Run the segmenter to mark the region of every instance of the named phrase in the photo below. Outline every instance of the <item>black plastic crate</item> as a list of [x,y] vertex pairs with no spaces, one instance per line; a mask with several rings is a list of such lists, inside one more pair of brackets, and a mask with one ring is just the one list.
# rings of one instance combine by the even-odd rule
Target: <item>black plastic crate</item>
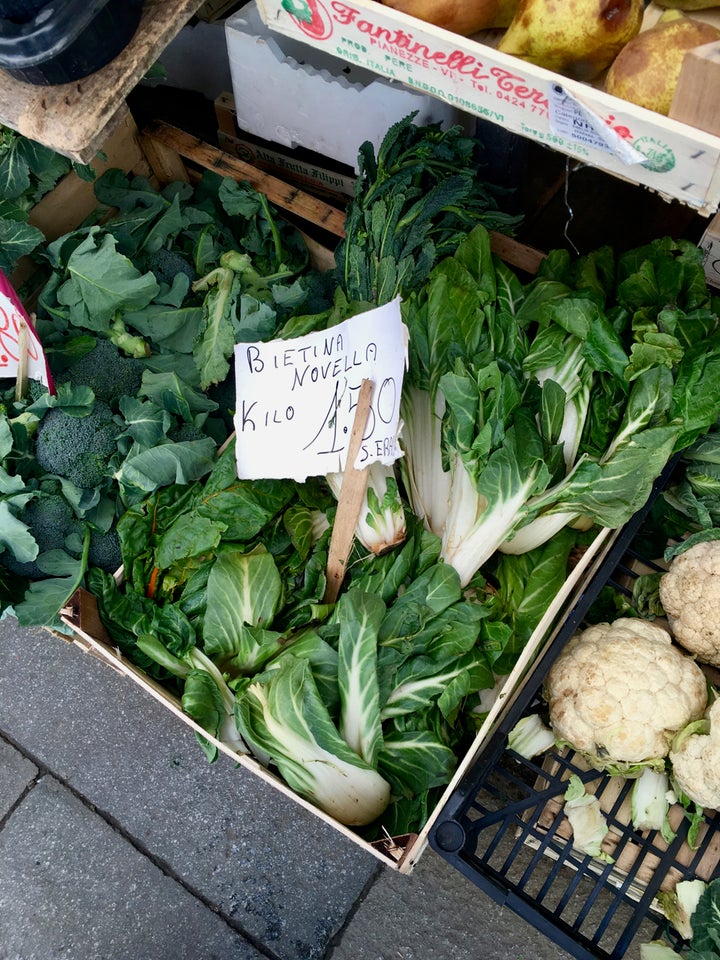
[[[444,805],[429,834],[429,846],[500,904],[508,906],[577,960],[616,960],[639,957],[639,943],[674,935],[666,919],[653,906],[654,897],[669,882],[700,877],[706,881],[720,874],[720,817],[708,810],[698,849],[691,850],[686,841],[689,822],[678,805],[673,810],[676,838],[668,845],[656,831],[634,831],[629,818],[631,782],[592,770],[572,750],[553,750],[527,761],[506,748],[509,732],[522,717],[536,712],[548,718],[541,687],[548,670],[571,636],[584,626],[585,617],[605,586],[612,586],[632,601],[632,587],[639,570],[661,569],[633,549],[651,506],[673,472],[670,467],[659,480],[646,506],[626,525],[574,603],[544,655],[535,663],[524,685],[489,736],[478,757]],[[569,775],[576,774],[599,799],[615,842],[612,865],[573,850],[570,831],[562,811]]]

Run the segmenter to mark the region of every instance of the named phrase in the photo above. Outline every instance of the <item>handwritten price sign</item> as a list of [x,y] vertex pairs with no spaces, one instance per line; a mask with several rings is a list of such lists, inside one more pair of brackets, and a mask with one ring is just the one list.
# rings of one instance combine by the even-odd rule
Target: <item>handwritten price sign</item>
[[[27,363],[26,375],[49,386],[48,369],[42,346],[25,312],[10,295],[10,287],[4,276],[0,272],[0,378],[13,378],[17,376],[21,360]],[[2,286],[7,289],[8,293],[3,292]]]
[[239,478],[290,478],[300,480],[343,470],[359,392],[363,379],[372,379],[374,386],[368,419],[356,465],[360,468],[374,462],[391,463],[401,454],[397,441],[401,388],[407,357],[406,329],[401,320],[399,299],[388,304],[356,316],[328,330],[289,340],[238,344],[235,348],[236,408],[235,418],[237,469]]

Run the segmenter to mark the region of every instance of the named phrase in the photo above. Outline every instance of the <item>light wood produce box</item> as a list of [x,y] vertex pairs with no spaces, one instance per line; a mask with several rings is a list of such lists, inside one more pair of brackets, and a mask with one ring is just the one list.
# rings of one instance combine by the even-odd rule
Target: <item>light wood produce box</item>
[[[138,685],[193,730],[203,735],[240,766],[240,772],[263,779],[396,871],[410,873],[426,847],[429,829],[462,775],[471,764],[490,730],[502,715],[506,702],[549,637],[558,628],[562,615],[611,544],[616,532],[603,529],[576,565],[537,628],[448,787],[420,833],[369,843],[295,794],[281,780],[250,757],[238,755],[206,732],[182,712],[178,699],[121,655],[113,645],[99,618],[95,597],[83,589],[76,592],[60,615],[68,632],[50,631],[53,637],[77,646]],[[339,238],[344,235],[344,212],[176,128],[160,121],[139,132],[126,107],[119,126],[103,148],[103,159],[96,161],[98,173],[112,166],[152,178],[158,186],[176,179],[192,181],[199,166],[249,183],[266,194],[272,203],[307,222],[309,229],[319,227],[325,233]],[[52,239],[76,227],[96,205],[92,184],[71,173],[33,211],[32,219]],[[544,253],[501,235],[493,235],[493,248],[506,262],[527,273],[535,273]],[[333,263],[333,251],[307,234],[312,260],[319,269],[328,269]],[[13,279],[16,285],[28,264],[21,264]]]
[[[374,0],[293,0],[297,10],[306,4],[313,15],[311,25],[288,12],[289,0],[256,0],[261,17],[270,29],[438,98],[469,113],[580,161],[679,201],[707,216],[714,214],[720,202],[720,43],[699,48],[686,58],[670,118],[609,95],[596,86],[576,81],[495,50],[500,31],[487,32],[468,39],[394,10]],[[651,3],[645,13],[644,28],[655,22],[661,11]],[[715,10],[692,14],[720,25],[720,12]]]

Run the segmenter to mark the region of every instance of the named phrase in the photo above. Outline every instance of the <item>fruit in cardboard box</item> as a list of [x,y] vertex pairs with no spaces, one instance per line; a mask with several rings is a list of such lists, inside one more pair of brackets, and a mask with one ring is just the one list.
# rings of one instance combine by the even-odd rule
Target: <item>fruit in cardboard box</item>
[[516,13],[497,48],[503,52],[516,56],[537,65],[579,80],[588,81],[598,76],[615,58],[620,51],[640,31],[645,0],[526,0],[521,0]]
[[644,31],[630,41],[618,55],[608,71],[605,82],[605,89],[608,93],[663,115],[668,115],[679,78],[684,57],[689,50],[720,39],[720,29],[687,16],[679,10],[667,10],[654,26]]
[[468,36],[481,30],[506,27],[510,24],[520,0],[383,0],[384,5],[463,36]]

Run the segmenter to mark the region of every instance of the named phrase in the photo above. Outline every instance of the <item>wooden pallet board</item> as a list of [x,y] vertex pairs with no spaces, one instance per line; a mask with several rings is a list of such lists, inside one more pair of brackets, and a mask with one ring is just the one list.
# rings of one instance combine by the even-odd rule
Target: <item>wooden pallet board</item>
[[125,108],[125,98],[160,57],[163,50],[202,5],[202,0],[145,0],[141,20],[134,37],[125,49],[107,65],[89,76],[71,83],[51,86],[37,86],[18,80],[0,69],[0,123],[79,162],[88,163],[94,159],[116,127],[122,122]]

